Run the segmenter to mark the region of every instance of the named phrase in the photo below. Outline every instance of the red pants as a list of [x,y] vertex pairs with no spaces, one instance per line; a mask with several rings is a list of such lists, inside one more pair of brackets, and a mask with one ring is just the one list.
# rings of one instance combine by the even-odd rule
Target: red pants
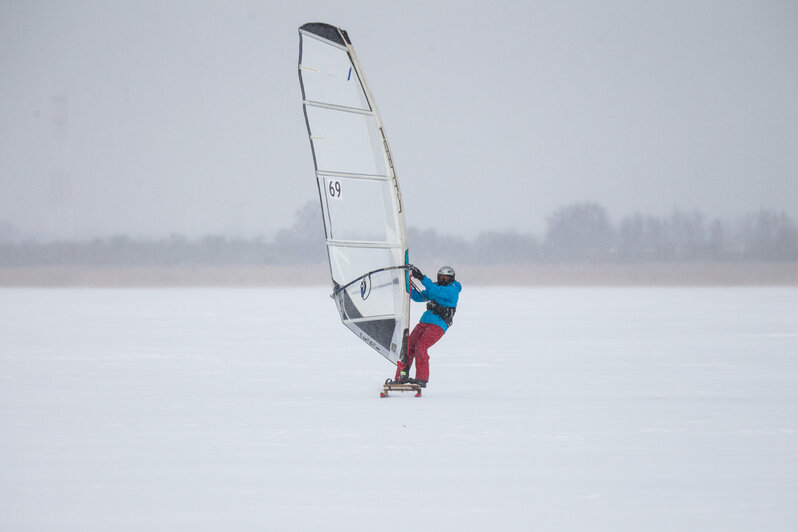
[[[421,380],[425,382],[429,380],[429,360],[428,349],[438,341],[444,335],[445,331],[437,325],[424,323],[418,323],[413,330],[408,339],[407,368],[408,372],[412,366],[415,359],[416,366],[416,379]],[[398,380],[403,366],[401,361],[397,367],[396,380]]]

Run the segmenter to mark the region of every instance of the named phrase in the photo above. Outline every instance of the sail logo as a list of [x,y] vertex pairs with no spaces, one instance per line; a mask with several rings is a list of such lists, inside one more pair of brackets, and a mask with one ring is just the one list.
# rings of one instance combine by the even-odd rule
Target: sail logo
[[361,280],[360,289],[361,295],[361,299],[364,300],[368,298],[370,294],[371,290],[371,276],[367,275]]
[[369,337],[364,334],[363,332],[359,332],[359,335],[362,340],[373,348],[379,351],[379,347],[377,343]]

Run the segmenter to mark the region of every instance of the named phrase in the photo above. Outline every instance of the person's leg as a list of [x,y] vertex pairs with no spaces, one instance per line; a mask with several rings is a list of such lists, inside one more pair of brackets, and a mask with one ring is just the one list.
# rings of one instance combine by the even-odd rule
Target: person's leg
[[429,324],[424,324],[425,328],[414,346],[414,355],[416,366],[416,380],[425,385],[429,379],[429,358],[428,349],[443,337],[445,331],[440,326]]
[[409,377],[411,367],[412,367],[415,355],[416,345],[424,330],[423,326],[428,324],[418,323],[410,334],[408,339],[407,358],[404,363],[400,360],[397,364],[397,368],[394,381],[399,383],[402,379],[402,373],[404,372],[406,377]]

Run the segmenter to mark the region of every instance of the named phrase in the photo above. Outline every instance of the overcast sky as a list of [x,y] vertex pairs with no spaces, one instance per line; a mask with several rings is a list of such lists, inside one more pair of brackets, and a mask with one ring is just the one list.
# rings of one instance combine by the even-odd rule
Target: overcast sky
[[258,1],[60,1],[0,0],[0,225],[37,238],[83,238],[125,233],[136,236],[266,235],[292,223],[295,210],[318,197],[302,109],[297,72],[298,26],[311,21],[329,22],[349,31],[378,105],[395,158],[409,225],[467,237],[492,228],[542,232],[548,214],[576,201],[595,201],[606,207],[614,220],[634,211],[665,216],[675,208],[703,210],[709,216],[732,217],[766,207],[798,217],[798,1],[784,0],[521,2],[495,7],[492,2]]

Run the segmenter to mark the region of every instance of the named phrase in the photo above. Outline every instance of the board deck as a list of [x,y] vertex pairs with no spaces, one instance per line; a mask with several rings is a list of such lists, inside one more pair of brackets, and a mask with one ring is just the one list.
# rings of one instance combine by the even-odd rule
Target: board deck
[[383,386],[383,390],[380,394],[380,397],[388,397],[389,392],[394,391],[404,392],[407,391],[411,391],[415,392],[415,397],[421,397],[421,392],[422,388],[420,385],[408,383],[403,384],[393,383],[385,383]]

